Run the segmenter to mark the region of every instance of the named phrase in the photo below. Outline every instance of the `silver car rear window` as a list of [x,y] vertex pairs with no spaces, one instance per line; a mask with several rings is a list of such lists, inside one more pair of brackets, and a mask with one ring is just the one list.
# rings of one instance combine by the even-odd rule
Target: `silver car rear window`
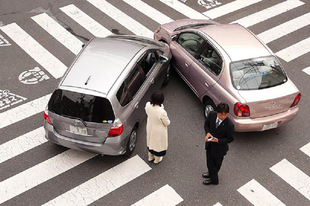
[[275,57],[266,57],[262,58],[251,59],[237,62],[231,63],[230,67],[232,82],[234,87],[239,90],[251,90],[262,89],[276,86],[285,83],[287,79],[286,73],[282,69],[278,61]]
[[108,99],[91,95],[64,90],[58,89],[54,91],[48,104],[48,110],[59,115],[75,119],[81,119],[86,122],[105,123],[109,122],[113,122],[115,118],[113,110],[110,102]]

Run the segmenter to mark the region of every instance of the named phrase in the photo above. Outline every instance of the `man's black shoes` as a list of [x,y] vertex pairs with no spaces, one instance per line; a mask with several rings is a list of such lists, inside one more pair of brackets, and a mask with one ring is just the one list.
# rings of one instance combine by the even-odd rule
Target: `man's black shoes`
[[208,180],[204,180],[203,183],[205,185],[218,185],[218,183],[216,182],[212,182],[211,180],[207,179]]
[[210,178],[209,173],[207,172],[203,174],[202,177],[205,178]]

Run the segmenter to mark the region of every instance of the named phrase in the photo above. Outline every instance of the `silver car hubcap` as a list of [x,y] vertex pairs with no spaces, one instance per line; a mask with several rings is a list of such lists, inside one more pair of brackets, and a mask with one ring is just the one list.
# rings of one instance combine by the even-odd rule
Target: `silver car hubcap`
[[135,147],[137,135],[136,131],[133,131],[131,134],[129,142],[129,150],[132,151]]

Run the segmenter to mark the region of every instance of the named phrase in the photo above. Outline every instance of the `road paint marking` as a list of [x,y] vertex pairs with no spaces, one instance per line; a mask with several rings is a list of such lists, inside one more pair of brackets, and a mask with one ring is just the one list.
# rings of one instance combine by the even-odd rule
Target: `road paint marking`
[[7,108],[11,106],[19,103],[27,99],[27,98],[11,93],[9,90],[0,90],[0,110]]
[[198,0],[197,3],[202,6],[206,8],[206,9],[210,9],[214,7],[216,7],[222,4],[220,1],[214,0],[206,0],[210,3],[207,3],[203,0]]
[[[309,143],[304,146],[300,148],[300,150],[310,157],[310,143]],[[310,67],[307,67],[309,68],[305,68],[309,70],[310,73]]]
[[[252,26],[256,24],[264,21],[271,18],[295,8],[300,6],[304,4],[304,3],[299,0],[288,0],[284,2],[283,2],[260,11],[242,18],[231,23],[238,23],[244,26],[244,27],[248,27]],[[287,29],[289,28],[290,30],[289,26]]]
[[163,3],[180,13],[189,18],[194,19],[208,19],[210,18],[206,15],[202,14],[182,3],[177,0],[159,0]]
[[303,15],[284,23],[277,26],[273,28],[263,32],[257,35],[260,39],[266,43],[272,42],[273,41],[279,38],[287,35],[304,27],[309,25],[310,23],[310,13],[306,13],[308,14]]
[[77,55],[82,48],[83,42],[78,39],[69,32],[53,19],[48,15],[45,13],[43,13],[38,15],[31,17],[34,21],[50,34],[52,36],[56,39],[73,53]]
[[270,170],[271,170],[299,192],[305,197],[309,200],[310,200],[310,179],[308,175],[307,175],[287,160],[285,159],[284,159],[278,163],[270,168]]
[[268,205],[273,206],[286,206],[280,200],[271,193],[268,190],[255,180],[253,179],[238,189],[237,191],[242,195],[250,202],[254,205],[257,206],[264,206]]
[[277,56],[281,58],[287,62],[289,62],[309,52],[310,50],[310,37],[308,37],[308,38],[301,41],[276,53]]
[[112,5],[106,1],[104,0],[86,0],[90,3],[104,13],[109,16],[113,19],[132,32],[137,35],[144,36],[151,38],[153,37],[153,32],[148,29],[138,22]]
[[55,79],[59,78],[63,75],[67,68],[66,66],[42,46],[34,39],[15,23],[11,23],[13,24],[6,25],[0,28],[5,33],[18,45],[31,57],[50,73]]
[[18,78],[21,83],[26,84],[36,84],[44,80],[48,80],[50,78],[38,67],[34,67],[36,68],[25,71],[20,74]]
[[65,206],[73,205],[71,206],[80,205],[87,205],[92,203],[136,178],[143,174],[147,172],[152,169],[137,155],[121,163],[110,169],[91,179],[76,187],[48,202],[43,205],[67,205]]
[[[70,149],[41,163],[34,166],[5,180],[0,183],[0,204],[14,197],[43,183],[44,182],[61,174],[96,156],[96,154],[78,151]],[[99,191],[97,187],[98,192]]]
[[41,127],[22,135],[7,142],[0,145],[0,163],[4,162],[31,149],[32,149],[48,141],[44,138],[45,134],[44,129],[45,128]]
[[[310,74],[310,67],[308,67],[302,70],[302,71],[308,74],[309,76]],[[309,153],[310,153],[310,152],[309,151]],[[309,156],[310,156],[310,155],[309,154]]]
[[147,16],[151,19],[159,23],[159,24],[163,24],[168,23],[173,21],[174,20],[157,10],[140,0],[122,0],[125,2],[129,5],[136,9],[140,12]]
[[[11,45],[8,40],[6,40],[0,33],[0,46],[10,46]],[[0,23],[0,28],[1,26],[1,21]]]
[[225,15],[236,11],[251,5],[259,2],[263,0],[236,0],[232,2],[231,2],[208,11],[202,13],[205,14],[203,15],[210,17],[208,18],[214,19]]
[[112,34],[112,33],[100,24],[85,13],[74,5],[72,4],[69,5],[61,8],[59,9],[61,10],[67,15],[88,31],[95,36],[100,37],[105,37]]
[[31,101],[19,106],[4,112],[0,113],[0,129],[10,125],[18,122],[41,112],[42,112],[42,118],[43,116],[43,112],[46,106],[51,95],[52,94],[48,94],[32,101]]
[[214,205],[215,206],[222,206],[222,204],[220,204],[219,202]]
[[168,184],[155,191],[144,198],[140,200],[131,206],[150,206],[148,205],[157,206],[163,206],[161,205],[170,206],[174,206],[182,202],[183,200],[179,194],[170,186]]

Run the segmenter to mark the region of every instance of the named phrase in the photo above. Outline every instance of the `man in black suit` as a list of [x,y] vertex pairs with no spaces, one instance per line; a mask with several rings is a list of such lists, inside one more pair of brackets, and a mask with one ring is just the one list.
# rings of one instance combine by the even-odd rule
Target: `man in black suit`
[[231,120],[227,117],[229,112],[229,106],[225,103],[219,103],[216,108],[216,112],[214,111],[210,112],[205,122],[204,126],[206,135],[205,140],[205,144],[207,164],[208,172],[203,174],[202,176],[207,179],[203,181],[203,185],[212,185],[210,184],[217,185],[219,182],[218,177],[218,173],[221,167],[224,157],[229,149],[228,143],[232,142],[234,139],[234,125]]

